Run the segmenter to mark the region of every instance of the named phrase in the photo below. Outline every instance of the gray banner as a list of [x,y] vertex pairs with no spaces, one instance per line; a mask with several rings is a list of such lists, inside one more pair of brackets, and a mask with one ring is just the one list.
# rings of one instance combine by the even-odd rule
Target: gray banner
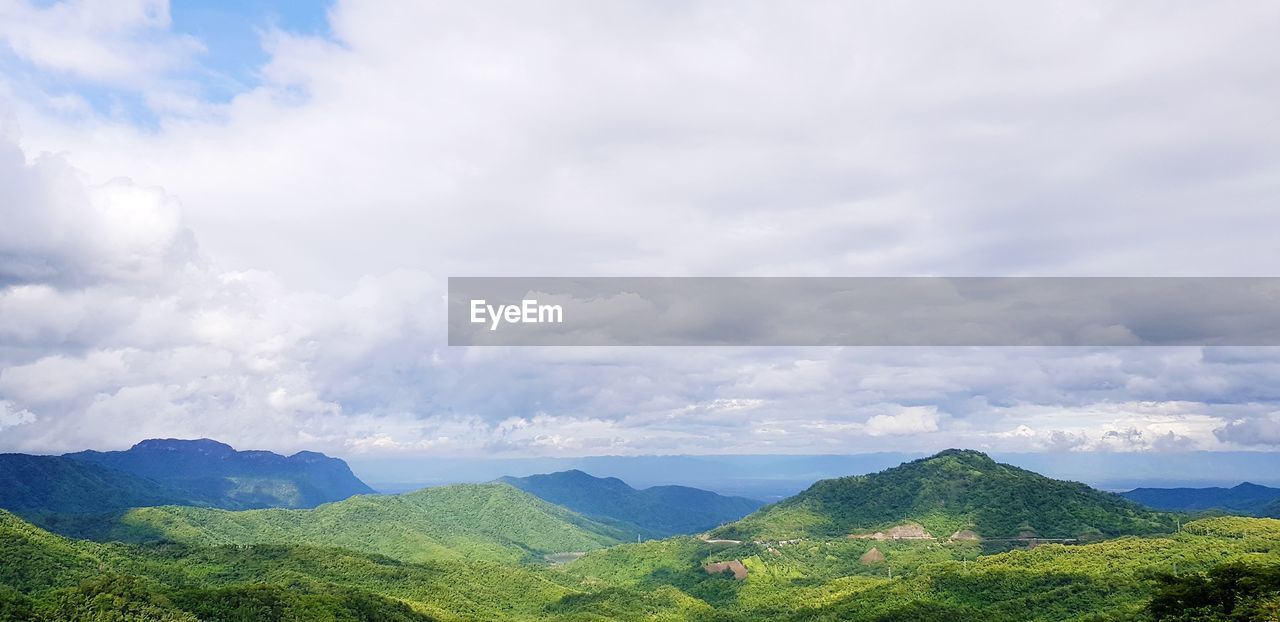
[[704,277],[573,278],[569,277],[452,277],[448,285],[448,341],[453,346],[507,345],[634,345],[641,346],[706,345],[780,346],[989,346],[1280,345],[1280,278],[1215,278],[889,277],[880,278]]

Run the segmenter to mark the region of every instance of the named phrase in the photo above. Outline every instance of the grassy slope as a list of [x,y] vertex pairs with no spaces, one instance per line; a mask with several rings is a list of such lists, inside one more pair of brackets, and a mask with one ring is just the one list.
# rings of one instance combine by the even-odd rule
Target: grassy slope
[[808,536],[834,537],[862,531],[885,528],[908,521],[920,522],[931,534],[944,538],[959,529],[972,528],[985,538],[1011,537],[1028,530],[1042,537],[1095,537],[1162,532],[1174,528],[1172,516],[1146,509],[1115,494],[1098,491],[1078,483],[1055,480],[1013,466],[996,463],[983,454],[971,451],[949,450],[932,457],[911,462],[875,474],[819,481],[803,492],[713,532],[717,537],[737,539],[785,539]]
[[469,484],[432,488],[397,496],[359,496],[307,510],[276,509],[237,511],[172,506],[134,509],[122,517],[111,538],[129,541],[164,540],[203,545],[232,544],[300,544],[341,547],[411,561],[447,559],[479,559],[514,562],[535,554],[592,550],[618,543],[619,534],[613,529],[503,484]]

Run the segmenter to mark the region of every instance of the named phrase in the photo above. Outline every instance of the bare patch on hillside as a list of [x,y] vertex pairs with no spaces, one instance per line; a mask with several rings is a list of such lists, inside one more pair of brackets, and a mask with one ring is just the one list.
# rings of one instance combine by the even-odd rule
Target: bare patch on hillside
[[742,580],[748,577],[748,572],[744,564],[739,560],[732,560],[720,562],[710,563],[703,566],[704,571],[710,574],[718,574],[728,570],[732,571],[735,580]]
[[905,523],[883,531],[877,531],[873,533],[853,534],[846,536],[851,539],[892,540],[932,540],[936,539],[933,535],[928,532],[918,523]]

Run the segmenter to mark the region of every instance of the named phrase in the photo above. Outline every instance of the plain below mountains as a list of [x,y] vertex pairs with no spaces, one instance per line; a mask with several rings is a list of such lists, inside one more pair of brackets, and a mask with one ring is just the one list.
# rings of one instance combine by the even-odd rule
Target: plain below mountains
[[740,540],[781,540],[810,537],[825,538],[837,537],[1010,540],[1040,538],[1094,540],[1108,537],[1166,532],[1174,528],[1174,517],[1142,506],[1116,494],[1100,491],[1079,483],[1056,480],[1014,466],[998,463],[979,451],[953,449],[873,474],[822,480],[806,490],[711,533],[716,538]]
[[1246,482],[1233,487],[1183,488],[1138,488],[1121,494],[1125,497],[1149,507],[1162,510],[1196,512],[1209,511],[1265,517],[1280,518],[1280,489]]
[[618,478],[599,478],[579,470],[519,477],[503,477],[498,480],[552,503],[560,505],[643,538],[663,537],[701,532],[741,518],[761,507],[761,502],[741,497],[723,496],[710,491],[684,486],[656,486],[637,490]]
[[82,514],[109,512],[135,507],[176,504],[241,509],[272,507],[305,508],[374,491],[354,475],[344,461],[313,452],[300,452],[289,457],[265,451],[237,451],[228,445],[208,439],[192,440],[155,439],[143,441],[124,451],[85,451],[57,456],[34,456],[22,454],[0,454],[0,507],[23,515]]

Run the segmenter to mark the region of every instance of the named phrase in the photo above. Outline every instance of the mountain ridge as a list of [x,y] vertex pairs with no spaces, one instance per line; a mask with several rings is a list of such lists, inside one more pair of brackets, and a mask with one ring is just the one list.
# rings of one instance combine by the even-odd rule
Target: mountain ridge
[[124,514],[109,528],[94,534],[94,539],[133,542],[169,541],[192,545],[253,545],[275,543],[349,548],[411,562],[439,559],[486,559],[494,561],[517,562],[547,554],[585,551],[620,543],[626,536],[620,531],[503,483],[461,484],[424,489],[399,495],[360,495],[310,508],[279,508],[236,510],[182,506],[139,507]]
[[374,491],[352,473],[345,461],[316,452],[303,451],[287,456],[260,450],[238,451],[229,445],[210,439],[146,439],[123,451],[80,451],[57,456],[20,454],[0,454],[0,507],[17,513],[43,526],[55,530],[98,514],[110,514],[131,508],[165,505],[185,505],[240,509],[275,507],[310,507]]
[[1085,539],[1166,531],[1174,525],[1172,518],[1111,493],[1099,491],[1079,483],[1051,479],[1025,469],[997,462],[975,450],[950,449],[876,473],[821,480],[797,495],[765,507],[739,521],[712,531],[714,537],[729,539],[874,536],[873,532],[913,524],[941,539],[965,530],[975,531],[983,539],[1027,537]]
[[233,509],[249,509],[271,507],[310,507],[360,494],[371,494],[373,490],[352,473],[345,461],[315,452],[300,452],[287,456],[264,450],[237,450],[225,443],[205,438],[189,439],[144,439],[127,450],[102,452],[90,450],[65,454],[64,458],[95,464],[156,481],[188,498],[196,504]]
[[632,530],[642,537],[660,537],[699,532],[742,517],[764,505],[758,501],[741,497],[732,497],[693,487],[673,485],[654,486],[638,489],[615,477],[597,477],[578,469],[520,477],[505,476],[495,481],[511,485],[542,499],[627,530]]
[[1275,518],[1280,517],[1280,489],[1261,485],[1246,481],[1232,487],[1206,487],[1202,488],[1182,487],[1169,488],[1141,487],[1120,494],[1129,499],[1155,509],[1174,511],[1197,511],[1218,510],[1236,513],[1243,512],[1250,515]]

